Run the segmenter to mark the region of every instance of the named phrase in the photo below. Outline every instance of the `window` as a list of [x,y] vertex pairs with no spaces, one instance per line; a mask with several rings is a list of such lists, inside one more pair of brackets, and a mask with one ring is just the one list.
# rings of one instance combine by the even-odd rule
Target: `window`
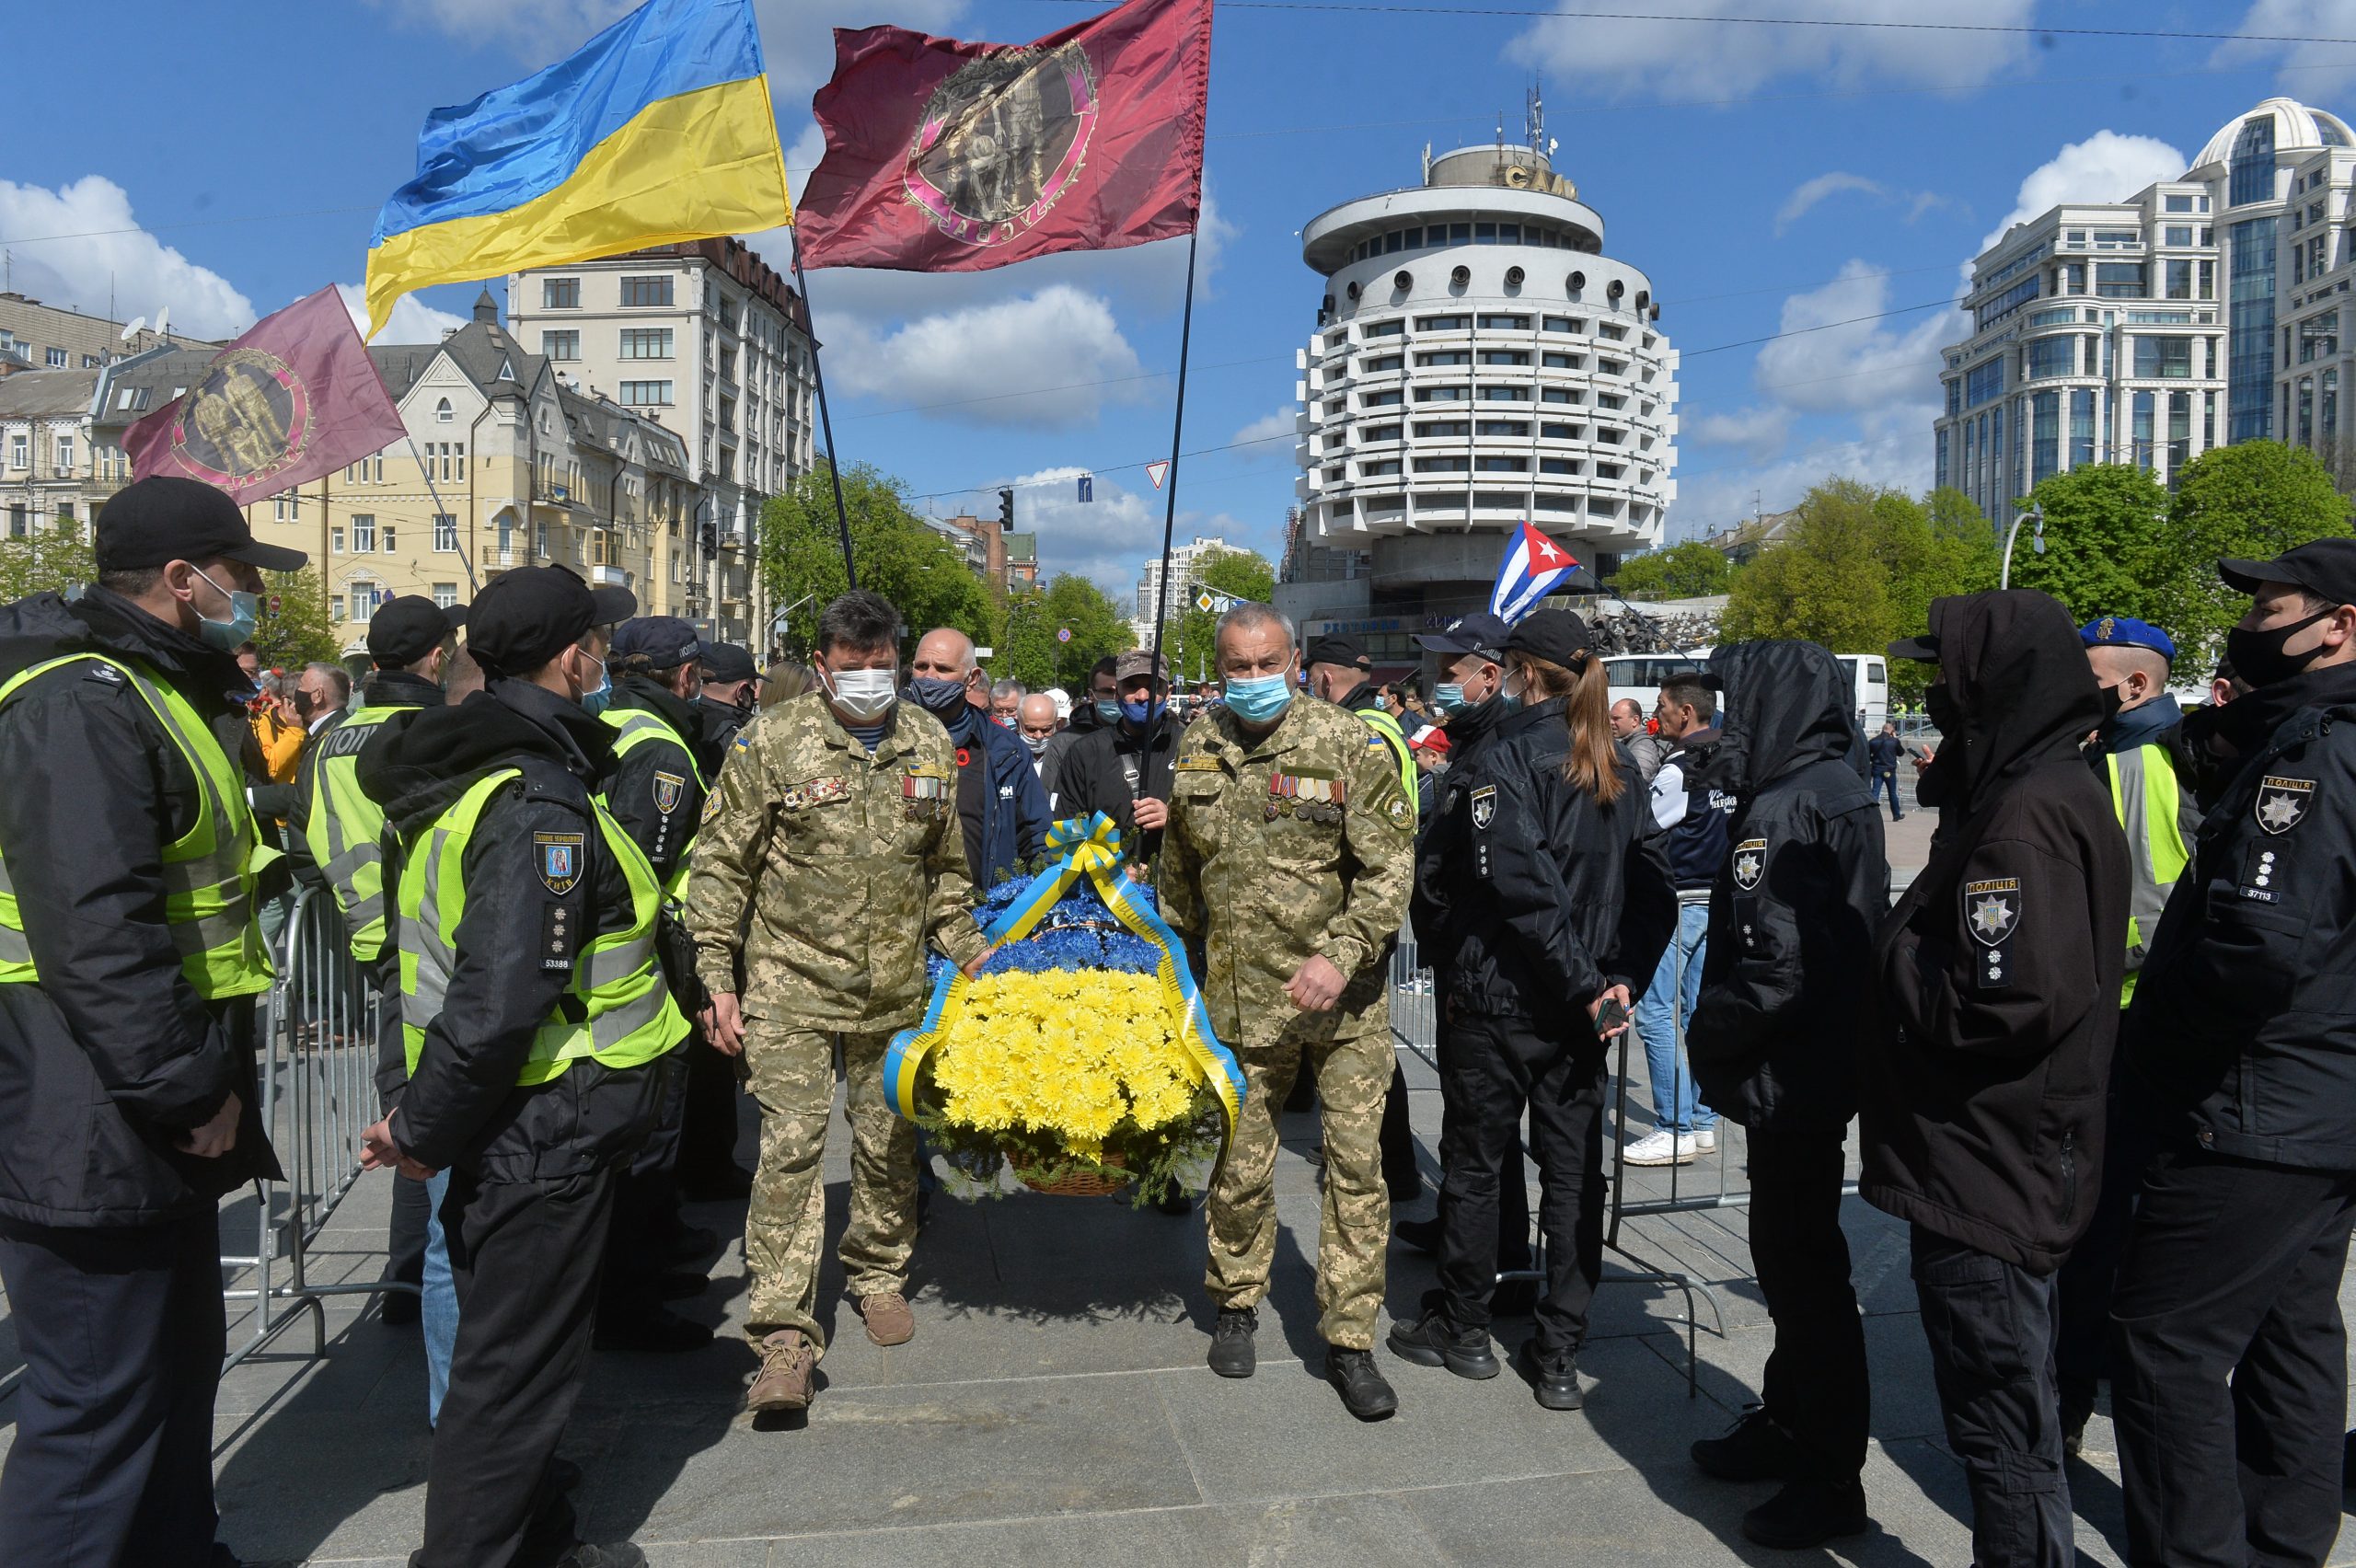
[[2146,295],[2146,267],[2141,262],[2097,262],[2095,267],[2096,296],[2111,298],[2141,298]]
[[2299,363],[2305,363],[2318,358],[2328,358],[2337,355],[2339,313],[2336,310],[2305,319],[2299,324],[2297,359]]
[[1475,467],[1477,471],[1487,473],[1522,473],[1528,471],[1527,460],[1519,457],[1489,456],[1485,455],[1478,458]]
[[433,549],[438,553],[455,553],[458,548],[456,517],[453,514],[437,513],[433,517]]
[[[2246,119],[2236,137],[2231,153],[2229,204],[2235,206],[2273,199],[2275,184],[2275,121],[2271,111]],[[2148,425],[2148,410],[2142,416]]]
[[[1399,424],[1382,424],[1364,428],[1361,432],[1361,440],[1366,444],[1394,441],[1401,439],[1402,428]],[[1424,433],[1424,427],[1418,426],[1418,433]]]
[[669,380],[641,380],[638,381],[623,381],[620,385],[620,404],[631,407],[649,407],[670,406],[674,401],[673,382]]
[[1583,465],[1576,460],[1553,458],[1542,458],[1540,464],[1540,470],[1542,474],[1573,476],[1580,472]]
[[1583,394],[1573,390],[1555,387],[1541,388],[1541,401],[1553,404],[1575,404],[1583,400]]
[[1479,389],[1480,401],[1514,401],[1528,402],[1530,398],[1530,389],[1526,386],[1494,385],[1484,385]]
[[331,526],[331,554],[344,554],[346,548],[346,539],[345,525],[339,524]]
[[290,524],[297,521],[296,502],[292,496],[282,494],[272,498],[272,521],[282,524]]
[[2189,225],[2168,225],[2164,230],[2164,244],[2169,247],[2190,247],[2193,243],[2193,228]]
[[674,329],[667,328],[653,329],[624,329],[619,335],[619,357],[624,360],[669,359],[673,357]]
[[1623,340],[1627,334],[1627,329],[1623,326],[1605,322],[1597,329],[1601,336],[1610,340]]
[[1360,394],[1359,406],[1366,409],[1396,406],[1403,402],[1403,394],[1398,388]]
[[1416,436],[1424,439],[1470,436],[1472,427],[1470,421],[1437,421],[1419,422],[1415,427]]
[[2033,340],[2027,343],[2026,378],[2032,381],[2075,374],[2075,338],[2068,336],[2056,336]]
[[1365,361],[1360,367],[1362,374],[1380,374],[1401,370],[1403,366],[1403,356],[1397,353],[1371,358]]
[[1399,459],[1392,458],[1387,460],[1362,462],[1360,466],[1361,478],[1395,476],[1402,472],[1402,465]]
[[2073,389],[2070,395],[2070,465],[2072,468],[2091,465],[2096,461],[2094,418],[2094,392],[2090,389]]
[[1542,318],[1542,329],[1549,332],[1577,333],[1584,330],[1584,321],[1575,318],[1547,316]]
[[549,361],[576,362],[581,358],[580,348],[581,335],[578,329],[545,330],[541,335],[541,352]]
[[1530,363],[1530,356],[1526,352],[1513,351],[1482,351],[1479,361],[1483,365],[1527,366]]
[[69,352],[63,347],[52,347],[45,350],[45,363],[49,368],[67,368],[69,363]]
[[454,422],[455,414],[450,399],[443,398],[437,402],[434,416],[436,422],[445,423]]
[[24,469],[29,467],[29,441],[28,435],[15,434],[10,437],[9,467],[16,469]]
[[1566,423],[1546,422],[1540,425],[1540,436],[1546,439],[1567,440],[1577,439],[1578,426]]
[[1965,377],[1965,408],[1975,408],[2000,396],[2004,388],[2003,361],[2001,357],[1992,359],[1971,368]]
[[1546,352],[1542,355],[1542,363],[1545,368],[1574,369],[1580,368],[1583,363],[1583,356],[1561,352]]
[[621,303],[624,307],[667,307],[673,305],[673,279],[667,275],[653,277],[624,276],[621,280]]
[[381,530],[383,553],[389,554],[397,553],[395,526],[388,522]]
[[1496,420],[1484,420],[1478,422],[1475,433],[1484,437],[1523,438],[1530,434],[1530,426],[1527,421]]
[[456,607],[458,602],[457,585],[454,582],[434,582],[432,587],[432,597],[437,607],[446,610]]
[[19,538],[28,536],[29,530],[28,507],[23,502],[12,502],[8,509],[8,536]]
[[2165,262],[2165,297],[2171,299],[2189,299],[2193,297],[2194,263],[2189,260],[2171,260]]
[[[1471,388],[1463,386],[1422,387],[1415,390],[1415,401],[1418,403],[1441,402],[1469,400]],[[1396,393],[1389,395],[1395,402]]]
[[61,477],[71,477],[75,466],[75,444],[72,436],[56,436],[54,443],[54,472]]
[[357,553],[375,553],[376,547],[376,531],[374,516],[365,514],[354,514],[349,519],[353,550]]
[[2168,194],[2164,199],[2165,211],[2171,213],[2188,213],[2193,212],[2193,198],[2189,194]]
[[543,280],[543,309],[578,309],[580,305],[580,280],[576,278],[551,278]]
[[1472,352],[1466,350],[1418,352],[1415,357],[1416,365],[1420,367],[1468,365],[1472,363]]
[[1478,326],[1484,330],[1511,330],[1525,331],[1530,329],[1530,318],[1525,315],[1483,314],[1478,318]]
[[1421,332],[1433,332],[1463,330],[1469,327],[1470,321],[1467,317],[1457,315],[1453,316],[1437,316],[1418,317],[1415,321],[1416,329]]
[[2060,393],[2050,391],[2035,394],[2030,401],[2033,424],[2031,484],[2037,484],[2052,476],[2058,470],[2060,444]]
[[349,587],[349,609],[347,618],[351,623],[364,625],[371,621],[381,593],[380,588],[370,580],[360,578],[352,581]]
[[1413,470],[1417,473],[1461,473],[1471,471],[1471,461],[1469,457],[1461,455],[1415,458]]
[[125,386],[119,392],[116,406],[118,412],[137,412],[145,410],[150,404],[151,389],[145,386]]
[[1371,324],[1362,329],[1362,336],[1367,339],[1376,339],[1402,335],[1404,329],[1404,322],[1396,319]]

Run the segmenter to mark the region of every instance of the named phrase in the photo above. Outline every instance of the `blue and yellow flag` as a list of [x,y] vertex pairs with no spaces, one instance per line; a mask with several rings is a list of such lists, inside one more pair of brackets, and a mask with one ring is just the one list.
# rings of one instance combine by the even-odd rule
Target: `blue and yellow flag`
[[374,338],[402,294],[423,287],[607,256],[646,246],[766,230],[791,223],[792,214],[752,0],[651,0],[563,61],[463,106],[434,110],[420,135],[417,177],[396,192],[382,209],[369,251],[365,289]]

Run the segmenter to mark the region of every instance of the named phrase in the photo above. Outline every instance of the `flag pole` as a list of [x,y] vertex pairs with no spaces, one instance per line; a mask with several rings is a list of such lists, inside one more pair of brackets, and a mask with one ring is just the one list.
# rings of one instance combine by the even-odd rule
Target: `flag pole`
[[[421,470],[421,475],[433,503],[436,515],[452,515],[455,519],[455,513],[447,513],[435,488],[432,472],[412,434],[407,438],[407,444]],[[468,582],[470,595],[480,594],[480,584],[471,562],[462,545],[456,545],[453,549],[458,554]]]
[[1164,532],[1158,575],[1153,639],[1150,647],[1153,672],[1159,672],[1170,586],[1170,574],[1174,532],[1175,506],[1191,330],[1191,317],[1200,227],[1199,220],[1190,237],[1182,323],[1181,352],[1177,379],[1171,462],[1167,475]]
[[831,421],[814,324],[814,317],[806,281],[798,230],[792,241],[792,268],[796,287],[800,291],[810,324],[808,329],[812,350],[812,364],[814,390],[826,446],[828,465],[848,585],[855,590],[858,584],[837,451],[831,430]]

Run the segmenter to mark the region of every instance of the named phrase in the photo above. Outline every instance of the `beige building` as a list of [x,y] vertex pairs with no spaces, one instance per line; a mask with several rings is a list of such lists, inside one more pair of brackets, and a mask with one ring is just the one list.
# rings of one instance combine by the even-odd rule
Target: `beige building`
[[605,398],[677,434],[685,445],[687,476],[699,489],[696,526],[676,563],[666,550],[657,568],[667,582],[676,570],[686,594],[684,615],[712,637],[764,649],[769,611],[758,581],[758,520],[765,501],[813,466],[814,352],[805,306],[778,273],[738,240],[716,239],[657,247],[572,266],[514,274],[507,282],[508,321],[515,340],[588,395]]
[[[695,494],[681,438],[615,403],[572,389],[545,357],[528,352],[502,329],[487,291],[476,305],[475,319],[437,344],[375,346],[369,350],[409,432],[407,441],[247,509],[258,536],[308,552],[321,573],[329,611],[348,652],[364,651],[366,624],[384,599],[414,593],[456,605],[502,571],[521,565],[564,565],[593,582],[630,587],[645,614],[685,614]],[[175,350],[120,363],[99,374],[96,437],[102,454],[119,444],[123,429],[181,393],[211,354]]]
[[120,323],[51,306],[16,292],[0,293],[0,377],[27,370],[95,370],[121,359],[174,343],[202,348],[215,345],[182,335],[170,339],[144,325],[126,337]]
[[75,370],[21,372],[0,378],[0,518],[6,537],[22,538],[37,528],[69,527],[87,536],[88,523],[104,500],[130,478],[119,446],[93,436],[93,405],[100,372]]

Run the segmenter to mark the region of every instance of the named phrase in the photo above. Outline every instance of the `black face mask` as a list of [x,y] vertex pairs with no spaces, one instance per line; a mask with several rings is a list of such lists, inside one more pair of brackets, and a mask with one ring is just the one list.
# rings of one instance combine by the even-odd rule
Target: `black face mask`
[[2271,686],[2302,674],[2324,650],[2321,644],[2303,654],[2289,654],[2284,650],[2289,638],[2329,617],[2338,606],[2329,606],[2304,618],[2269,630],[2252,630],[2236,627],[2228,631],[2225,642],[2226,656],[2237,673],[2258,688]]
[[1959,735],[1964,724],[1964,716],[1961,709],[1949,689],[1943,685],[1934,685],[1927,689],[1924,696],[1925,711],[1943,737],[1951,739]]

